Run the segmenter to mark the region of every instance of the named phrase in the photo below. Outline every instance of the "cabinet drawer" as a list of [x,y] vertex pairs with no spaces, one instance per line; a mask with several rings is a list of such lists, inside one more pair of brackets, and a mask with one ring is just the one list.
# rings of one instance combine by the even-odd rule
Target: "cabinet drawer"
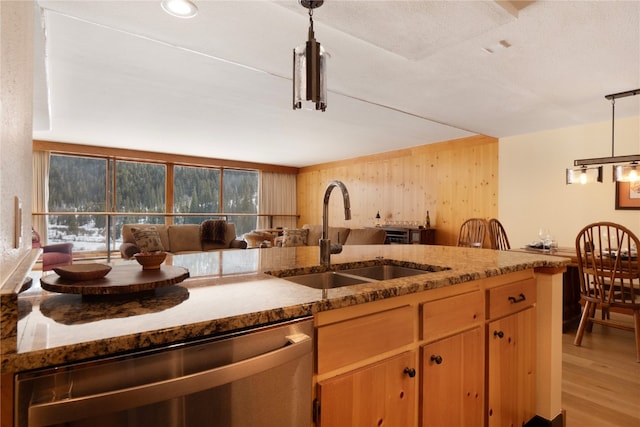
[[453,332],[469,328],[484,322],[484,304],[482,292],[477,291],[465,294],[434,301],[423,303],[421,306],[421,339],[429,341],[444,336],[448,335]]
[[536,303],[536,284],[534,279],[529,279],[494,288],[488,290],[488,296],[489,318],[493,319],[517,312]]
[[414,309],[408,305],[348,320],[317,328],[318,375],[359,361],[412,343],[414,338]]

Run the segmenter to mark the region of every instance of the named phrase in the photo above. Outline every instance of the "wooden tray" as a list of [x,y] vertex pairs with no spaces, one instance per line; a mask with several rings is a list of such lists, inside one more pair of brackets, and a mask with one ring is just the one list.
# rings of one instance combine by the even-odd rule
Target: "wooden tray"
[[144,270],[137,264],[133,265],[114,265],[107,276],[98,279],[78,280],[69,280],[53,274],[43,276],[40,280],[43,289],[54,292],[87,295],[118,295],[136,293],[154,290],[161,287],[170,286],[181,282],[189,277],[189,272],[185,267],[163,265],[159,270]]

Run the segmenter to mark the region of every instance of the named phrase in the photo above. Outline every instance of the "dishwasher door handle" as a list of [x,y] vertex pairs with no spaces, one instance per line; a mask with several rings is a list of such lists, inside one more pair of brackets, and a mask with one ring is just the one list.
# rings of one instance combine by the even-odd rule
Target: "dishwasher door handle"
[[312,353],[313,347],[312,338],[305,334],[287,335],[288,343],[284,346],[272,351],[230,364],[191,374],[157,382],[52,402],[33,404],[29,407],[28,423],[29,427],[38,427],[67,422],[87,417],[116,412],[192,394],[245,378],[298,359]]

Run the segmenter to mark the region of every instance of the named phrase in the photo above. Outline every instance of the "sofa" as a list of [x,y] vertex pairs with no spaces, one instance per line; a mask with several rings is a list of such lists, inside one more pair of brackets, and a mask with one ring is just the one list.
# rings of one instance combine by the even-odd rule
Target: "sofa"
[[138,252],[150,252],[156,250],[162,250],[169,253],[179,254],[228,249],[244,249],[248,246],[245,241],[237,239],[235,225],[227,222],[220,240],[213,241],[206,239],[203,233],[203,224],[164,225],[160,224],[155,225],[149,224],[124,224],[122,228],[122,238],[123,242],[120,247],[121,258],[130,259]]
[[[329,240],[333,243],[339,243],[343,245],[360,245],[385,244],[386,233],[383,229],[375,228],[360,228],[332,227],[328,227]],[[299,246],[317,246],[322,235],[322,225],[314,225],[306,224],[298,229],[285,229],[282,236],[276,238],[275,245],[284,247]]]

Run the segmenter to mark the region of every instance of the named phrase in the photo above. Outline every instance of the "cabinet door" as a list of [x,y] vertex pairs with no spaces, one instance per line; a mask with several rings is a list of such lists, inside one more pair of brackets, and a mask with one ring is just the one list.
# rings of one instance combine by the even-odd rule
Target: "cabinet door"
[[488,407],[487,412],[488,426],[521,426],[532,418],[535,414],[535,307],[531,307],[522,311],[489,323],[487,336],[488,344]]
[[367,426],[415,426],[416,367],[415,352],[411,351],[319,383],[318,388],[318,399],[320,404],[319,419],[317,425],[323,427],[331,427],[346,426],[350,427]]
[[422,427],[459,426],[479,426],[483,424],[484,388],[484,363],[483,336],[481,326],[426,345],[422,349],[422,400],[421,413]]

